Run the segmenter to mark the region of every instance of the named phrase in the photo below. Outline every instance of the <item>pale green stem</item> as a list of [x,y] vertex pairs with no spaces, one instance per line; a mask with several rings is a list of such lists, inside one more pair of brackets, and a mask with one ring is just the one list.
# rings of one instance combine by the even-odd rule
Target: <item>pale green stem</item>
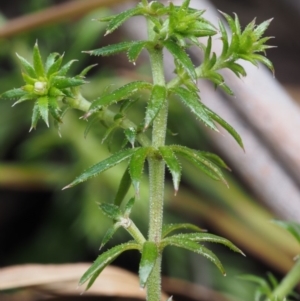
[[[76,98],[67,98],[66,101],[71,107],[79,110],[84,112],[88,112],[91,103],[87,100],[79,93]],[[111,124],[114,122],[114,118],[116,114],[112,111],[108,109],[106,109],[102,111],[97,113],[95,113],[99,115],[99,119],[100,119],[109,124]],[[125,117],[121,120],[120,125],[120,127],[125,129],[130,128],[138,128],[135,124]],[[150,146],[151,143],[146,135],[142,133],[138,133],[137,135],[137,139],[141,145],[146,146]]]
[[274,299],[280,301],[287,297],[289,293],[291,293],[295,286],[300,283],[300,259],[297,259],[297,260],[293,267],[292,268],[273,292],[272,295]]
[[[148,237],[149,241],[154,242],[159,246],[161,238],[163,219],[164,187],[164,179],[165,165],[163,160],[152,156],[149,160],[149,182],[150,186],[149,209],[149,230]],[[152,146],[155,148],[165,145],[168,106],[166,101],[155,119],[153,123],[152,138]],[[161,262],[162,258],[160,254],[150,275],[147,282],[147,301],[159,301],[161,298]],[[162,49],[154,49],[149,50],[151,65],[152,69],[153,83],[155,85],[165,86],[164,70],[163,65],[163,56]],[[149,38],[153,38],[152,25],[148,23]]]
[[140,231],[136,226],[132,220],[130,220],[130,224],[127,228],[126,226],[125,228],[129,233],[135,240],[138,243],[142,245],[146,240],[142,233]]

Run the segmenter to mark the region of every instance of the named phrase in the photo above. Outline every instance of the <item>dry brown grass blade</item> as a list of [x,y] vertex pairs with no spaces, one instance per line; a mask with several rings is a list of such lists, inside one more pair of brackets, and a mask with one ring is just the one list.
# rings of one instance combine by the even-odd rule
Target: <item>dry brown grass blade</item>
[[0,38],[6,38],[29,31],[36,28],[68,20],[68,19],[76,17],[81,16],[97,8],[106,6],[110,6],[121,3],[131,1],[129,0],[92,0],[86,1],[78,0],[57,5],[38,12],[19,17],[7,22],[0,30]]
[[175,295],[187,297],[192,300],[201,301],[228,301],[230,300],[221,294],[203,286],[198,285],[182,280],[172,278],[164,277],[163,277],[162,281],[162,285],[163,289],[171,295]]
[[[90,263],[81,263],[77,264],[45,265],[32,264],[13,266],[0,269],[0,290],[5,290],[18,288],[35,290],[57,295],[80,295],[84,288],[77,289],[78,280],[89,267]],[[139,279],[136,275],[118,267],[108,266],[101,274],[90,289],[85,294],[89,295],[126,297],[130,298],[145,299],[145,290],[141,290],[139,286]],[[167,299],[166,294],[162,298]]]

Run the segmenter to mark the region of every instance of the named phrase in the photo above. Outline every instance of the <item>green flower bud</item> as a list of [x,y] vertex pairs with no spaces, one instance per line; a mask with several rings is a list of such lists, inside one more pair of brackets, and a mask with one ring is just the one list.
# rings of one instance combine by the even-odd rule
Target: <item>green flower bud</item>
[[34,88],[34,93],[35,93],[39,95],[43,95],[47,94],[48,90],[47,85],[48,87],[47,82],[37,81],[36,83],[35,81]]

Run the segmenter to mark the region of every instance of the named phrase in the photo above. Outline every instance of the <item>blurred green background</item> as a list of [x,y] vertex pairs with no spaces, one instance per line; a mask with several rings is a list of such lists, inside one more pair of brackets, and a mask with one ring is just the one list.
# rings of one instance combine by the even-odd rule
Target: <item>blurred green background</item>
[[[81,113],[74,111],[67,112],[61,130],[61,139],[54,127],[47,128],[41,121],[35,131],[29,133],[32,103],[26,102],[12,108],[12,103],[1,100],[0,105],[0,267],[25,263],[56,263],[92,261],[96,258],[102,237],[111,224],[97,209],[97,201],[112,201],[124,169],[124,165],[117,166],[99,177],[68,190],[60,190],[83,170],[109,155],[108,145],[101,142],[105,129],[100,124],[92,128],[86,139],[83,135],[87,123],[80,119]],[[222,184],[209,179],[188,164],[184,164],[182,185],[178,195],[174,198],[170,176],[167,172],[166,205],[165,222],[192,222],[214,233],[229,238],[247,254],[247,259],[218,246],[211,246],[223,262],[227,272],[227,277],[223,277],[212,264],[199,256],[174,248],[166,250],[163,263],[163,274],[184,279],[207,286],[231,296],[232,300],[252,300],[254,286],[238,279],[238,275],[248,273],[264,276],[267,271],[272,271],[279,279],[292,266],[292,258],[300,251],[290,236],[268,221],[274,217],[255,197],[247,186],[234,173],[226,175],[230,185],[229,190]],[[0,36],[0,93],[22,85],[20,67],[15,56],[16,52],[29,60],[34,43],[37,39],[44,59],[50,52],[65,53],[65,60],[78,59],[70,73],[75,74],[88,64],[99,64],[90,73],[82,93],[88,100],[93,100],[112,83],[116,86],[140,77],[151,79],[146,59],[141,59],[135,69],[127,62],[125,55],[109,58],[93,58],[81,52],[126,39],[121,29],[111,36],[103,38],[105,24],[90,20],[111,13],[111,7],[100,7],[82,15],[66,16],[65,20],[56,20],[50,26],[41,24],[27,31],[16,31],[6,36]],[[214,147],[197,122],[190,118],[182,118],[182,108],[172,105],[168,129],[177,135],[168,134],[168,143],[175,142],[197,149],[214,151]],[[68,1],[40,0],[20,1],[0,3],[0,22],[4,25],[20,16],[44,10]],[[214,1],[218,8],[229,13],[237,12],[244,25],[257,15],[262,16],[260,22],[278,13],[276,9],[266,12],[254,1],[225,1]],[[293,67],[300,59],[291,53],[285,65],[280,60],[280,55],[289,51],[284,40],[279,38],[274,44],[282,43],[280,51],[276,54],[270,52],[269,58],[274,61],[277,78],[296,93],[299,82],[294,76],[288,77],[286,73],[293,74]],[[134,209],[132,217],[146,235],[147,229],[147,178],[145,175],[140,198]],[[125,253],[114,263],[132,271],[137,272],[139,259],[135,253]],[[126,232],[119,230],[109,246],[128,239]],[[132,108],[132,116],[143,115],[144,106],[138,104]],[[298,40],[293,49],[300,46]]]

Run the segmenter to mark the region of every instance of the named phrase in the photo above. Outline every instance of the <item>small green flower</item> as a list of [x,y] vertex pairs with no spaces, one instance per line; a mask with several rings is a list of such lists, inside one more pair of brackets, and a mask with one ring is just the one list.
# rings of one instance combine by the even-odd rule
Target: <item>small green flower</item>
[[62,66],[63,55],[59,55],[58,53],[51,53],[47,58],[45,64],[43,63],[37,43],[36,43],[33,49],[33,64],[31,64],[24,58],[17,54],[17,56],[21,64],[22,70],[22,75],[25,85],[20,88],[10,90],[2,94],[0,98],[7,99],[13,99],[17,100],[13,105],[13,106],[24,101],[31,100],[35,101],[33,109],[32,119],[30,131],[35,128],[38,121],[41,117],[45,122],[49,128],[49,112],[56,122],[62,123],[61,104],[64,98],[72,96],[72,88],[77,87],[85,83],[82,75],[74,77],[67,77],[66,75],[74,60],[69,62]]

